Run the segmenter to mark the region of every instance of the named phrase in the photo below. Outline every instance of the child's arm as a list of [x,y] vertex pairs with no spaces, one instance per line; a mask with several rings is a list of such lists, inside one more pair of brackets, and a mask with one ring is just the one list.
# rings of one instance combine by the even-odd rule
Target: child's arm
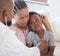
[[44,56],[53,56],[54,51],[55,47],[55,41],[53,33],[50,33],[49,37],[48,46],[48,51],[45,55],[44,53]]
[[55,47],[56,46],[51,46],[47,49],[49,49],[48,52],[43,55],[44,56],[53,56],[54,51]]
[[44,15],[41,14],[39,15],[41,20],[42,20],[42,22],[45,27],[47,31],[52,32],[53,32],[50,24],[47,17]]

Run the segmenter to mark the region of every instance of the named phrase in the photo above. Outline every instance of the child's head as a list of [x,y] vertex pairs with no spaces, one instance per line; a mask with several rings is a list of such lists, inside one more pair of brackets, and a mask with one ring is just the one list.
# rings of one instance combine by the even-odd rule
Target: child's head
[[35,31],[35,32],[41,30],[42,28],[42,22],[40,18],[38,13],[34,12],[29,12],[29,16],[30,16],[28,25],[30,30]]
[[14,10],[15,14],[16,22],[20,27],[26,27],[29,19],[29,14],[27,4],[22,0],[21,1],[19,0],[17,1],[15,1],[15,5]]

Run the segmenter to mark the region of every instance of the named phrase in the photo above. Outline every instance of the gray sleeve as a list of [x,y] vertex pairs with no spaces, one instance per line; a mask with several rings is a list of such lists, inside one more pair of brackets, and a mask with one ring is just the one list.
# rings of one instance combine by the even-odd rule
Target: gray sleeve
[[27,35],[26,42],[26,43],[30,44],[34,43],[33,42],[32,36],[33,38],[32,33],[30,33]]
[[54,35],[51,33],[49,36],[49,46],[55,46],[55,42]]

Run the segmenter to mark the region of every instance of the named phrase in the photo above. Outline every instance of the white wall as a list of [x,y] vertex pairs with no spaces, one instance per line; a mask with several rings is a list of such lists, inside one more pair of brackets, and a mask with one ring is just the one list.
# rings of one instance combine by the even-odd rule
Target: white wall
[[56,39],[60,41],[60,0],[48,0],[49,5],[50,17],[52,18],[50,18],[52,22],[52,25],[55,31]]
[[54,18],[60,16],[60,0],[48,0],[49,6],[49,10],[51,14],[52,17]]
[[29,8],[29,11],[38,11],[36,12],[41,13],[42,10],[42,12],[45,11],[45,12],[49,18],[49,22],[50,21],[53,28],[55,32],[55,36],[56,35],[58,40],[60,41],[59,37],[60,39],[60,5],[59,7],[60,3],[60,0],[48,0],[48,6],[37,4],[27,3]]
[[41,4],[37,3],[39,4],[35,3],[32,3],[26,2],[28,6],[29,11],[35,11],[39,13],[42,13],[48,16],[48,18],[50,18],[50,14],[48,8],[49,7],[48,3],[39,3]]

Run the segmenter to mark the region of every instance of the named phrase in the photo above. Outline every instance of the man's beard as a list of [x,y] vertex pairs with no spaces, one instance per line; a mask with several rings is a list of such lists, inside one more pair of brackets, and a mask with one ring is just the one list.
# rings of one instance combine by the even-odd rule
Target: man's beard
[[8,26],[11,26],[12,22],[10,21],[3,23]]

